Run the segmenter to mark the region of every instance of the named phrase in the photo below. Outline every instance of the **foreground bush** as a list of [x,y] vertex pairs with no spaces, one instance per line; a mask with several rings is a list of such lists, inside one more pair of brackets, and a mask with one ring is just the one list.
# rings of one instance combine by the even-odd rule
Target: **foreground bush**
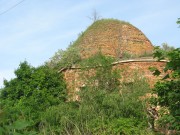
[[[145,105],[143,101],[138,98],[145,93],[148,85],[142,80],[138,80],[133,84],[124,86],[123,90],[121,94],[118,91],[110,92],[102,89],[96,90],[91,87],[85,89],[80,92],[81,101],[71,102],[61,104],[57,106],[51,107],[47,110],[43,117],[43,125],[41,129],[41,133],[50,134],[105,134],[103,135],[110,134],[122,134],[126,135],[139,134],[146,134],[151,131],[147,131],[148,126],[148,122]],[[131,89],[134,88],[134,90]]]
[[[155,48],[154,58],[158,58],[158,60],[165,59],[165,58],[169,60],[166,65],[163,72],[167,74],[160,80],[155,85],[153,91],[156,95],[157,93],[157,98],[153,98],[154,104],[157,105],[161,106],[160,112],[159,113],[160,117],[158,120],[158,126],[167,130],[175,130],[177,133],[177,135],[180,131],[180,48],[179,48],[172,50],[169,51],[165,53],[159,47]],[[154,71],[154,75],[159,75],[162,73],[155,68],[154,67],[153,73]]]
[[41,66],[37,68],[30,66],[27,62],[23,62],[15,72],[16,77],[13,79],[9,81],[5,80],[4,83],[5,87],[1,90],[0,97],[0,109],[2,110],[2,114],[0,117],[0,126],[3,127],[3,131],[6,132],[11,132],[16,133],[15,126],[13,127],[14,123],[16,126],[16,123],[21,123],[18,121],[24,121],[25,125],[27,125],[23,127],[23,131],[26,126],[29,131],[28,127],[32,127],[36,130],[37,130],[41,120],[41,116],[48,107],[60,104],[62,102],[66,101],[66,93],[65,84],[63,80],[61,75],[56,73],[55,71],[51,69],[46,66]]

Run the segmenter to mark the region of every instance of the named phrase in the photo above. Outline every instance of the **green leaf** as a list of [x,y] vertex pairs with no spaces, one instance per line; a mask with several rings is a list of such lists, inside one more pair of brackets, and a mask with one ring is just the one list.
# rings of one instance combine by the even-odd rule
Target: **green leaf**
[[25,120],[18,120],[14,122],[13,125],[14,129],[20,130],[24,129],[29,126],[31,125],[31,123]]
[[154,73],[152,74],[155,76],[158,76],[162,73],[155,67],[149,67],[149,70]]
[[180,24],[180,19],[179,17],[176,23],[179,24]]
[[0,127],[0,133],[1,135],[5,132],[4,128]]
[[164,59],[165,55],[165,51],[164,51],[158,46],[156,47],[155,47],[153,55],[153,57],[159,59],[157,60],[161,60]]

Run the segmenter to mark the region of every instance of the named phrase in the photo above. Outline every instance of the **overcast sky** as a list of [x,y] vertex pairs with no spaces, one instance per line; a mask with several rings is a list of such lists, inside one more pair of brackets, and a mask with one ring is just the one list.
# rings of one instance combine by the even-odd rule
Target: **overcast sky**
[[59,49],[66,49],[70,42],[76,40],[78,33],[85,30],[93,21],[88,18],[95,9],[102,18],[113,18],[129,22],[141,30],[150,40],[155,45],[160,45],[164,42],[175,47],[180,47],[180,29],[176,23],[177,20],[180,16],[180,0],[23,0],[0,0],[0,87],[3,87],[3,79],[9,79],[14,77],[14,70],[18,68],[19,63],[26,60],[33,66],[37,66],[42,64],[46,61]]

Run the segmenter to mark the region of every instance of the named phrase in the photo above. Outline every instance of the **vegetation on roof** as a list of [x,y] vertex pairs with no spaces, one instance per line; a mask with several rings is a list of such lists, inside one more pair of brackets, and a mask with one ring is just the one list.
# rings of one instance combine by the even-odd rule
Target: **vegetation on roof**
[[[77,40],[74,40],[76,41],[70,43],[69,47],[64,51],[62,50],[58,50],[52,58],[46,63],[49,65],[54,68],[54,67],[57,68],[61,69],[62,68],[67,68],[80,62],[81,62],[81,54],[80,49],[81,51],[82,47],[81,45],[85,37],[86,38],[90,36],[87,34],[90,34],[103,31],[108,27],[112,25],[113,26],[116,28],[116,24],[119,28],[120,27],[123,25],[128,25],[134,27],[133,25],[132,25],[128,22],[123,21],[116,19],[100,19],[102,20],[97,20],[90,25],[85,31],[80,33],[78,36]],[[135,54],[130,54],[127,52],[123,52],[123,54],[124,54],[122,59],[127,59],[140,57],[142,56],[138,56]],[[145,57],[146,56],[152,56],[152,54],[146,54],[146,51],[145,54],[141,54]]]

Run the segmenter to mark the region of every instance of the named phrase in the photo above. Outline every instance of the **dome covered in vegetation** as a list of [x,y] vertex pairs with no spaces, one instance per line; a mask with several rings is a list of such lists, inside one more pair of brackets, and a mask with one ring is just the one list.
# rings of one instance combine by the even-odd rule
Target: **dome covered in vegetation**
[[98,20],[93,23],[92,25],[87,28],[87,30],[81,33],[78,39],[74,42],[73,46],[79,47],[80,51],[81,58],[87,58],[95,54],[99,51],[101,51],[101,53],[105,55],[110,56],[117,58],[121,58],[125,56],[126,55],[133,55],[140,56],[146,54],[151,54],[153,49],[153,47],[151,43],[147,37],[138,29],[132,25],[126,22],[113,19],[101,19],[103,20]]
[[118,61],[123,59],[140,57],[145,56],[152,56],[153,46],[150,41],[139,29],[127,22],[122,21],[113,19],[101,19],[103,20],[98,20],[88,27],[85,31],[80,34],[76,41],[72,42],[69,47],[65,51],[61,50],[55,53],[55,54],[48,63],[50,66],[55,67],[59,69],[70,67],[79,63],[83,60],[91,57],[100,52],[103,55],[113,57],[115,61]]

